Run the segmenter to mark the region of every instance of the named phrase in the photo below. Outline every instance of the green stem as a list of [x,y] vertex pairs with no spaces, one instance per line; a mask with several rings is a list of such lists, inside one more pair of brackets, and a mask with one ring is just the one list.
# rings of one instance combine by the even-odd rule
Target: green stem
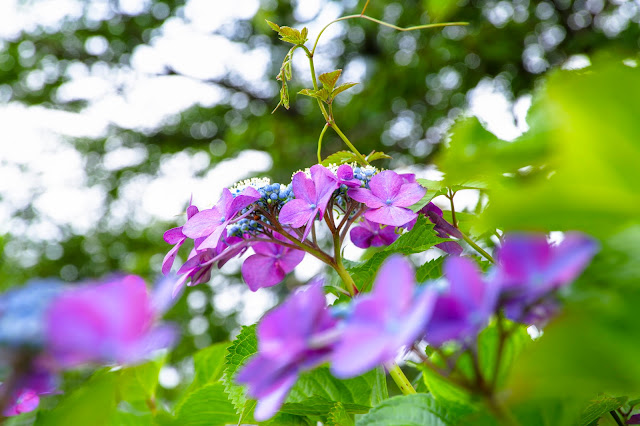
[[[305,51],[307,56],[309,60],[310,72],[311,73],[314,90],[318,90],[318,86],[313,58],[313,52],[310,52],[308,48],[303,45],[299,45]],[[325,120],[328,124],[331,121],[327,112],[325,108],[320,99],[316,99]]]
[[457,220],[456,220],[454,203],[453,199],[455,194],[449,187],[448,192],[449,190],[449,194],[447,197],[450,201],[451,210],[452,216],[452,225],[456,228],[458,228]]
[[340,129],[335,122],[335,119],[330,121],[331,126],[345,143],[349,147],[353,153],[355,153],[362,165],[370,165],[366,159],[349,140]]
[[320,136],[319,136],[317,152],[318,163],[322,163],[321,151],[322,145],[322,141],[325,133],[328,127],[330,126],[329,123],[326,123],[321,132]]
[[387,27],[400,31],[410,31],[433,28],[437,28],[451,26],[463,26],[469,23],[465,22],[438,23],[407,27],[399,27],[362,14],[350,15],[339,18],[326,25],[320,32],[317,37],[312,50],[311,49],[311,54],[315,53],[315,51],[321,35],[328,27],[334,23],[345,20],[352,19],[359,19],[357,18],[368,20]]
[[495,263],[495,260],[484,250],[480,247],[465,234],[464,233],[460,231],[460,233],[465,241],[479,253],[492,263]]
[[394,362],[385,363],[385,367],[396,384],[404,395],[416,394],[416,391],[408,379],[398,365]]
[[353,279],[342,263],[341,248],[341,240],[338,232],[336,230],[333,234],[334,251],[334,255],[335,263],[331,265],[336,271],[343,281],[345,285],[347,290],[352,297],[358,294],[358,290]]

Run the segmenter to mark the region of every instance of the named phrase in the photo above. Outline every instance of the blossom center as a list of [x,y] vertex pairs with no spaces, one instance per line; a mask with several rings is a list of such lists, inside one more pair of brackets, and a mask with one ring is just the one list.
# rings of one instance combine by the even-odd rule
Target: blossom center
[[312,204],[314,203],[310,204],[309,203],[309,208],[311,209],[315,209],[317,207],[316,204]]
[[390,205],[392,204],[392,200],[391,199],[387,199],[385,202],[386,205]]

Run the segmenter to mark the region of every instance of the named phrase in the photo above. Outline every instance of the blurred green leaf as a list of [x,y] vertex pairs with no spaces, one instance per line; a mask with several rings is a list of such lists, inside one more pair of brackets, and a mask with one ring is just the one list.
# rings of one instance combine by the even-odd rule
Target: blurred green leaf
[[579,426],[587,426],[593,422],[598,420],[602,415],[608,415],[609,412],[617,409],[624,405],[628,398],[626,397],[618,397],[616,398],[605,395],[600,395],[598,398],[591,400],[583,412],[578,423]]
[[440,257],[429,261],[420,266],[416,271],[416,278],[417,282],[421,283],[425,281],[434,279],[438,278],[442,276],[442,265],[444,261],[445,257]]
[[441,406],[437,402],[431,395],[425,394],[412,394],[414,395],[398,396],[389,399],[376,406],[368,413],[357,420],[356,425],[359,426],[445,426],[454,424],[454,416],[452,416]]
[[221,342],[200,350],[193,355],[194,363],[195,376],[190,389],[196,389],[205,384],[217,381],[221,378],[225,368],[225,359],[230,342]]
[[225,391],[225,386],[221,383],[211,383],[203,386],[189,395],[177,411],[175,425],[188,426],[222,426],[230,424],[237,424],[239,418],[234,406],[229,400]]
[[142,400],[145,401],[155,398],[157,384],[158,384],[159,371],[164,364],[164,358],[160,358],[137,366],[123,368],[121,371],[115,373],[118,377],[117,381],[119,398],[129,402]]

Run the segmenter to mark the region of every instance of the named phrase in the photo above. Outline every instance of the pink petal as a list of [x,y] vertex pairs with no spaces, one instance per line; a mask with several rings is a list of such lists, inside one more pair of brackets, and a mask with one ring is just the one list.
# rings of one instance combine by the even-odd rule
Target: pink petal
[[369,220],[381,224],[393,226],[400,226],[404,225],[417,217],[417,214],[408,209],[401,207],[389,206],[385,206],[375,209],[366,211],[363,216]]
[[183,237],[165,256],[162,263],[162,272],[165,276],[170,272],[176,256],[180,248],[186,239]]
[[354,200],[364,204],[371,208],[377,208],[385,206],[385,202],[373,194],[370,190],[363,188],[357,188],[355,189],[348,189],[348,196]]
[[313,204],[317,202],[316,193],[316,189],[312,180],[306,177],[306,176],[303,172],[299,172],[294,175],[292,182],[292,189],[294,193],[296,199],[304,200],[308,204]]
[[204,210],[196,214],[185,223],[182,230],[183,234],[190,238],[194,239],[208,236],[221,225],[223,221],[230,218],[224,218],[224,213],[216,207],[210,209]]
[[309,217],[314,215],[317,210],[309,208],[309,202],[302,199],[294,199],[286,203],[282,208],[279,214],[279,221],[285,225],[289,225],[294,228],[298,228],[304,225],[309,221]]
[[279,264],[283,271],[287,274],[293,271],[297,265],[301,263],[306,253],[303,251],[290,248],[285,248],[284,254],[282,256],[279,260]]
[[168,230],[163,234],[163,238],[165,242],[172,245],[176,244],[181,240],[185,238],[185,236],[182,232],[182,227],[177,227]]
[[285,278],[285,273],[281,268],[276,265],[276,258],[264,256],[263,255],[255,254],[246,259],[242,266],[242,275],[250,290],[255,292],[260,288],[273,286],[281,282]]
[[243,190],[241,194],[235,197],[231,203],[229,209],[226,213],[229,217],[225,219],[231,219],[231,217],[241,210],[253,203],[261,197],[259,193],[254,187],[248,187]]
[[408,184],[403,184],[400,189],[398,196],[392,200],[394,206],[403,207],[409,207],[422,199],[426,193],[426,189],[420,185],[415,183],[410,183]]
[[374,234],[368,229],[363,226],[359,226],[352,228],[350,232],[350,236],[351,240],[355,246],[364,249],[369,248],[372,244],[372,239],[374,238]]
[[381,200],[394,199],[398,194],[404,182],[404,181],[396,172],[389,170],[385,170],[372,177],[369,186],[373,194]]

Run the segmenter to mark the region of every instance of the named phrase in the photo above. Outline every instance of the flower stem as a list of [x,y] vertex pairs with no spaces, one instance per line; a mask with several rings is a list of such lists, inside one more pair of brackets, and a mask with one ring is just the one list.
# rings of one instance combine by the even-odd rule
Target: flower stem
[[336,124],[335,120],[331,120],[330,124],[331,126],[345,143],[358,158],[359,162],[360,162],[364,165],[370,165],[366,159],[357,149],[344,134]]
[[484,250],[480,247],[465,234],[460,231],[460,233],[465,241],[479,253],[492,263],[495,263],[495,260]]
[[[305,51],[309,61],[310,71],[312,79],[314,90],[318,90],[318,86],[313,58],[313,52],[310,52],[308,48],[303,45],[299,45]],[[321,100],[320,99],[316,99],[325,120],[328,124],[331,120]]]
[[449,190],[449,194],[447,197],[450,201],[451,210],[452,218],[452,225],[456,228],[458,228],[457,220],[456,220],[454,203],[453,199],[455,194],[450,188]]
[[408,379],[398,365],[394,362],[385,363],[385,367],[396,384],[404,395],[416,394],[417,393]]
[[317,153],[318,163],[322,163],[321,151],[322,145],[322,141],[325,133],[328,127],[330,126],[329,123],[326,123],[323,128],[320,135],[318,140],[318,144]]
[[358,294],[359,292],[357,288],[353,279],[342,263],[342,258],[340,250],[341,248],[341,240],[339,235],[337,231],[333,235],[334,247],[334,253],[335,263],[331,265],[336,271],[343,281],[345,285],[347,290],[352,297]]

